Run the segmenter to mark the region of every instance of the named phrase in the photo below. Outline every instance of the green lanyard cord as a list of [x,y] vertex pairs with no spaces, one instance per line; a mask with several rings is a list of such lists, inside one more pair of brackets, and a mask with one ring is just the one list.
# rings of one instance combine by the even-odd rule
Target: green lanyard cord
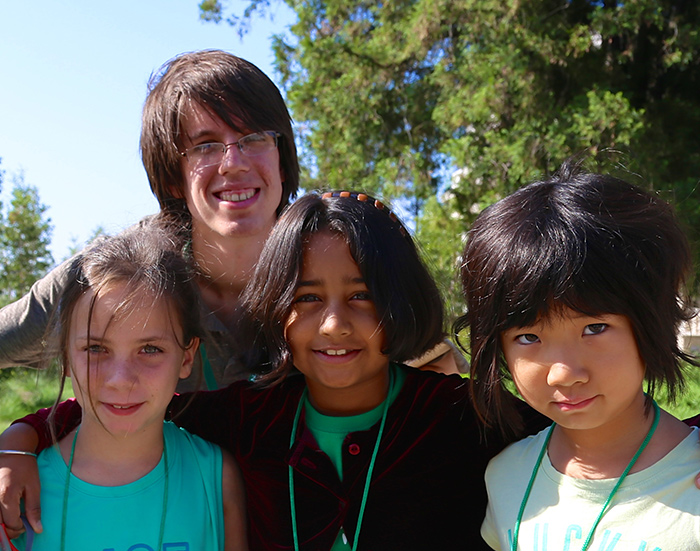
[[[294,546],[295,551],[299,551],[298,535],[297,531],[296,512],[295,493],[293,471],[291,464],[288,468],[289,484],[290,498],[291,516]],[[309,390],[305,387],[300,398],[295,415],[290,440],[290,449],[294,444],[298,423],[302,409],[302,405],[306,399]]]
[[[65,544],[67,520],[70,480],[79,428],[79,426],[76,430],[72,443],[71,452],[66,475],[66,482],[64,487],[63,506],[60,547],[61,551],[65,551]],[[162,544],[164,537],[169,485],[169,470],[167,448],[165,437],[163,434],[163,451],[164,473],[164,485],[163,500],[158,545],[157,550],[162,549]]]
[[[377,437],[366,477],[360,509],[358,516],[357,525],[354,541],[352,547],[352,551],[356,551],[359,542],[360,532],[371,481],[372,475],[384,430],[389,406],[389,398],[392,394],[394,386],[394,376],[393,371],[390,371],[390,383],[388,392],[383,404],[382,415]],[[295,551],[299,551],[299,546],[296,513],[296,507],[294,486],[293,467],[288,465],[290,497],[291,516],[294,547]],[[290,439],[290,450],[294,444],[301,412],[308,395],[308,389],[304,387],[294,418]]]
[[[654,418],[651,426],[644,440],[616,483],[596,519],[582,547],[582,551],[587,551],[594,533],[604,514],[609,507],[616,493],[641,454],[647,446],[656,430],[660,416],[660,411],[658,405],[653,400],[654,414]],[[517,551],[518,540],[521,523],[525,508],[531,492],[538,471],[552,435],[555,424],[551,424],[531,476],[516,519],[513,538],[511,545],[511,551]]]

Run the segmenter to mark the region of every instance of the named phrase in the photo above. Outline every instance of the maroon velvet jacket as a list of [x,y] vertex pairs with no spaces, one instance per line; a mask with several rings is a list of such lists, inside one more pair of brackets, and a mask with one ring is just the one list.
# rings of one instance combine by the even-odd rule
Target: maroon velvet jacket
[[[259,390],[243,381],[217,391],[199,393],[186,405],[192,395],[176,396],[171,405],[172,412],[183,409],[173,420],[180,426],[231,451],[236,457],[246,483],[250,550],[293,550],[288,473],[288,464],[294,469],[296,512],[300,547],[304,550],[329,550],[342,525],[350,541],[354,539],[366,474],[378,430],[378,424],[368,431],[348,434],[343,447],[343,478],[342,482],[329,458],[321,451],[301,418],[297,439],[290,450],[289,444],[294,415],[304,386],[303,376],[292,376],[278,386]],[[501,444],[485,445],[469,397],[468,384],[458,375],[449,376],[402,367],[408,372],[404,385],[388,412],[386,424],[369,491],[358,548],[362,550],[419,550],[488,549],[479,532],[487,501],[483,477],[488,460],[500,450]],[[74,427],[79,407],[63,408],[63,417]],[[23,419],[42,431],[45,427],[42,415]],[[542,417],[529,429],[536,431],[549,422]]]

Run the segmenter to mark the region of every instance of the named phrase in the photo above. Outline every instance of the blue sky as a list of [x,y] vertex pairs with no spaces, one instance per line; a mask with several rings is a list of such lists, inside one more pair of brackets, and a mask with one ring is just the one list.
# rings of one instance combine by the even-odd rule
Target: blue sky
[[[123,0],[118,2],[37,0],[27,2],[0,0],[0,168],[6,172],[1,197],[6,204],[12,185],[12,175],[23,170],[25,182],[36,187],[53,226],[52,251],[56,262],[64,258],[73,243],[82,244],[99,225],[112,234],[158,209],[141,164],[138,149],[141,110],[150,73],[180,52],[219,47],[255,63],[276,82],[280,82],[272,68],[271,34],[285,31],[294,16],[281,2],[273,5],[273,20],[258,17],[243,40],[225,23],[216,25],[199,21],[198,0]],[[227,5],[240,13],[248,2],[232,0]]]

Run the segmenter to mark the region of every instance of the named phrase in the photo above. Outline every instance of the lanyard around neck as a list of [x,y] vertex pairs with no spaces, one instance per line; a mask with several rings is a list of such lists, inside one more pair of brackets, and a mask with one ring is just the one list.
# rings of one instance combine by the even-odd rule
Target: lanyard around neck
[[[660,414],[659,408],[655,401],[652,401],[654,409],[654,418],[651,426],[644,440],[616,483],[598,515],[582,547],[582,551],[587,551],[594,533],[604,514],[609,507],[616,493],[628,474],[651,439],[658,425]],[[536,476],[545,454],[555,426],[553,423],[549,429],[531,476],[517,516],[515,526],[513,538],[511,546],[511,551],[517,551],[519,533],[521,523],[525,508],[531,492]]]
[[[66,480],[64,488],[61,534],[60,550],[65,551],[65,544],[67,520],[68,508],[68,502],[71,473],[74,457],[78,433],[80,426],[76,430],[72,443],[70,457],[67,469]],[[163,499],[161,517],[158,545],[156,548],[158,550],[162,549],[162,544],[164,537],[166,513],[168,497],[169,481],[169,469],[168,462],[167,447],[164,433],[163,438],[164,485]]]
[[[390,368],[390,383],[386,398],[383,403],[381,420],[374,448],[366,477],[360,509],[358,515],[354,541],[352,547],[352,551],[357,551],[362,522],[371,481],[372,474],[386,422],[390,399],[394,386],[394,373]],[[291,515],[293,538],[295,551],[299,551],[299,546],[296,513],[296,508],[294,484],[293,468],[290,464],[288,467]],[[290,439],[290,449],[293,447],[296,436],[301,413],[308,396],[308,388],[305,387],[298,404],[293,423]]]

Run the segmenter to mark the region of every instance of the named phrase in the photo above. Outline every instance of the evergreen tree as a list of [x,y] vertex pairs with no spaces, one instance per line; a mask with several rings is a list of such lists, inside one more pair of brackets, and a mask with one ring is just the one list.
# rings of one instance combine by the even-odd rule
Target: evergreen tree
[[[419,233],[447,224],[431,218],[448,217],[450,226],[460,225],[464,233],[480,209],[528,182],[552,173],[565,158],[587,152],[592,158],[592,170],[611,172],[657,191],[675,203],[700,259],[700,44],[700,3],[690,0],[402,0],[387,2],[362,0],[284,0],[298,17],[289,34],[274,38],[276,62],[298,128],[312,178],[306,178],[312,187],[363,188],[390,196],[407,196],[414,211],[423,214],[417,225]],[[250,0],[243,15],[226,18],[243,31],[256,11],[272,10],[272,0]],[[434,259],[434,264],[453,270],[459,251],[445,251],[442,242],[427,246],[451,257]],[[215,0],[206,0],[199,8],[214,21],[223,19],[223,5]],[[438,195],[440,208],[422,209],[427,199],[448,188],[448,201]]]
[[52,229],[49,219],[43,217],[47,207],[40,203],[37,188],[24,184],[24,178],[22,174],[15,177],[10,205],[7,209],[0,208],[0,305],[8,304],[24,295],[35,281],[44,275],[53,264],[53,259],[49,248]]

